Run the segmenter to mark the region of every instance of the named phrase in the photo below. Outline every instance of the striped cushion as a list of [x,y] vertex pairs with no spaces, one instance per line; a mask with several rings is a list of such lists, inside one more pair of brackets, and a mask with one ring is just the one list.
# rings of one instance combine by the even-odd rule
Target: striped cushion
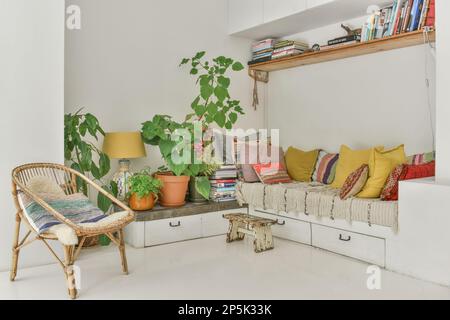
[[408,157],[407,159],[407,163],[410,164],[415,165],[419,165],[431,162],[435,160],[435,152],[427,152],[429,153],[425,153],[413,155]]
[[369,166],[366,164],[364,164],[348,176],[340,192],[340,199],[345,200],[358,194],[363,188],[367,181],[369,174]]
[[334,181],[336,170],[336,166],[339,158],[339,154],[328,153],[324,151],[320,151],[319,155],[313,175],[313,179],[311,180],[321,183],[326,184],[330,184]]
[[253,169],[254,169],[260,180],[264,184],[288,183],[292,182],[283,163],[270,163],[268,164],[257,164],[253,165]]
[[[80,193],[70,195],[44,194],[38,194],[48,205],[76,224],[85,223],[94,223],[106,218],[106,215],[98,208],[91,203],[87,197]],[[49,212],[24,193],[20,191],[19,196],[19,201],[30,223],[38,233],[46,232],[50,228],[61,223]]]

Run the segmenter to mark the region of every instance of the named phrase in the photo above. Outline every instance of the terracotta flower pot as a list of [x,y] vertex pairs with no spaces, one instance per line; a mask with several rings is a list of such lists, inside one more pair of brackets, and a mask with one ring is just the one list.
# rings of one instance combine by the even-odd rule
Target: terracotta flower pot
[[131,209],[137,211],[145,211],[152,210],[155,204],[155,197],[152,193],[147,196],[142,198],[139,198],[137,194],[134,193],[130,196],[129,203]]
[[165,207],[179,207],[185,205],[185,199],[190,178],[189,176],[175,176],[170,173],[159,173],[154,176],[163,182],[163,186],[161,190],[159,200],[161,205]]

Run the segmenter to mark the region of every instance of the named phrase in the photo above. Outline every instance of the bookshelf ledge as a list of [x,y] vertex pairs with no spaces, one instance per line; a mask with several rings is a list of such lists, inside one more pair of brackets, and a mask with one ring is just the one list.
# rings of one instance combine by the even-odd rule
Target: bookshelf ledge
[[[424,33],[423,29],[418,31],[410,32],[374,40],[354,44],[346,45],[339,47],[316,52],[312,52],[264,62],[255,64],[249,66],[249,70],[262,71],[268,72],[281,70],[330,61],[369,54],[379,52],[386,51],[424,44]],[[430,41],[435,42],[435,30],[427,32],[430,40]]]

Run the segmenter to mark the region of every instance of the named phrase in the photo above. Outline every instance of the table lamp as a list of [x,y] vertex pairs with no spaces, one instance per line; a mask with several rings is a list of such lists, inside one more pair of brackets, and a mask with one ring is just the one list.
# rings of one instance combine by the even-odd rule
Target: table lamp
[[128,179],[132,174],[130,170],[130,159],[140,158],[146,156],[146,151],[141,136],[140,132],[109,132],[111,133],[106,133],[103,144],[103,152],[113,159],[119,159],[119,170],[114,174],[113,179],[117,184],[118,188],[118,194],[117,198],[120,200],[125,200],[128,190]]

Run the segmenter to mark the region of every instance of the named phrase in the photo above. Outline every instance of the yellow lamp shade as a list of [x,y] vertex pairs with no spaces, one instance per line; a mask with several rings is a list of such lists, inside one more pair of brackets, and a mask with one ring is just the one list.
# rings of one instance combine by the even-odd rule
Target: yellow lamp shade
[[110,158],[121,159],[129,159],[145,157],[146,156],[146,152],[141,136],[140,132],[113,132],[109,133],[106,133],[104,140],[103,147],[103,152],[107,154]]

